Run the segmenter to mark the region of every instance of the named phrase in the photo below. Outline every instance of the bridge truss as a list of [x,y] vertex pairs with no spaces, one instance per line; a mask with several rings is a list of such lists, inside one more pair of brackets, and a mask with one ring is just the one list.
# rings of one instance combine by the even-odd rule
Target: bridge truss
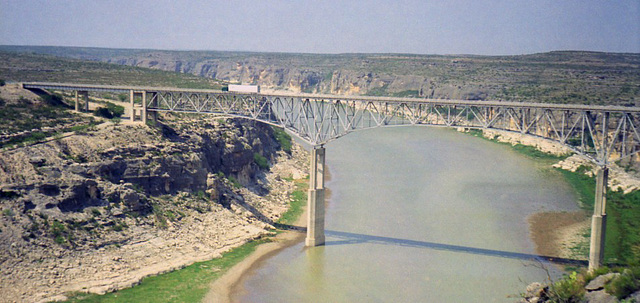
[[309,198],[308,203],[307,246],[323,245],[324,240],[324,144],[354,131],[379,127],[418,125],[480,129],[492,129],[519,133],[555,141],[588,158],[598,166],[594,212],[592,219],[591,242],[589,264],[591,270],[599,267],[602,262],[604,253],[604,228],[606,224],[605,208],[608,173],[607,165],[613,161],[636,156],[640,150],[640,107],[627,107],[482,101],[400,98],[380,97],[360,97],[300,94],[253,94],[204,90],[47,83],[24,83],[23,87],[29,89],[76,90],[76,109],[78,109],[78,95],[84,96],[88,103],[88,91],[129,93],[131,106],[130,118],[134,120],[138,109],[142,121],[146,121],[147,113],[168,112],[179,112],[221,115],[249,119],[284,128],[312,146]]
[[[555,141],[588,158],[598,165],[605,165],[610,162],[636,155],[640,150],[640,107],[626,107],[508,102],[375,97],[360,97],[300,94],[295,95],[275,94],[252,94],[206,90],[69,84],[49,83],[23,83],[24,88],[59,90],[74,90],[85,95],[88,91],[130,93],[133,107],[145,113],[142,118],[149,112],[180,112],[222,115],[259,121],[286,129],[312,146],[323,145],[354,131],[379,127],[418,125],[480,129],[493,129],[519,133]],[[138,103],[133,102],[134,96],[140,96]]]
[[321,145],[358,130],[380,127],[411,125],[420,125],[504,130],[543,138],[555,141],[590,159],[598,165],[604,165],[611,161],[633,156],[640,151],[640,133],[638,128],[640,121],[640,108],[574,105],[539,104],[508,102],[438,100],[367,97],[354,97],[311,95],[294,96],[258,94],[212,93],[166,92],[152,92],[146,103],[147,111],[170,111],[221,114],[229,116],[247,118],[282,127],[297,135],[312,146]]

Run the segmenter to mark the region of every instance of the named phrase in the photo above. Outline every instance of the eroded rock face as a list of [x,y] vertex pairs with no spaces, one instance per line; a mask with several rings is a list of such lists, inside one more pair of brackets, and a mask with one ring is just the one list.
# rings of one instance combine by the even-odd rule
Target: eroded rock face
[[[290,154],[282,152],[269,127],[251,122],[224,120],[175,118],[154,129],[139,125],[115,125],[108,123],[95,132],[87,135],[67,137],[41,144],[0,152],[0,253],[0,267],[4,273],[0,279],[0,296],[18,302],[32,302],[54,297],[68,291],[82,291],[103,292],[133,285],[145,276],[181,267],[200,260],[210,259],[231,248],[267,232],[270,223],[286,210],[293,183],[282,178],[300,174],[299,161],[285,169],[276,167],[292,158]],[[261,154],[282,176],[260,169],[255,162],[253,154]]]

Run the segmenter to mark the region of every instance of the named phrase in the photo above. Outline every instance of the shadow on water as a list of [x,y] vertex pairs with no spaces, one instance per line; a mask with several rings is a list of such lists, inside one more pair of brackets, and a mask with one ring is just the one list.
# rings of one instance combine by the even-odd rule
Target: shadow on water
[[523,260],[534,260],[554,263],[564,265],[572,265],[587,266],[588,262],[584,260],[579,260],[530,254],[469,247],[463,246],[412,240],[378,236],[360,234],[340,231],[326,230],[325,233],[328,236],[340,239],[335,241],[328,241],[324,244],[327,246],[368,243],[399,246],[440,250],[471,254]]
[[[504,258],[524,260],[533,260],[543,262],[549,262],[561,265],[566,265],[587,266],[589,261],[556,257],[522,253],[470,247],[413,240],[361,234],[331,230],[325,230],[326,236],[336,238],[340,240],[327,241],[324,245],[328,246],[370,243],[384,245],[388,245],[439,250]],[[273,226],[278,229],[295,231],[300,232],[306,232],[306,227],[278,223],[268,218],[255,208],[247,203],[240,203],[240,205],[253,214],[260,220]]]

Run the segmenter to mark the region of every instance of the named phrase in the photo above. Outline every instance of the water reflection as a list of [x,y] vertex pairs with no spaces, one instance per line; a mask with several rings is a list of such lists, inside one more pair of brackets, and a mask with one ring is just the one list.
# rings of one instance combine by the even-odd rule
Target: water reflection
[[305,249],[307,271],[308,273],[305,277],[305,281],[304,285],[306,289],[306,293],[321,293],[321,289],[322,290],[326,289],[325,276],[325,249],[324,245],[319,247],[315,247],[312,249]]

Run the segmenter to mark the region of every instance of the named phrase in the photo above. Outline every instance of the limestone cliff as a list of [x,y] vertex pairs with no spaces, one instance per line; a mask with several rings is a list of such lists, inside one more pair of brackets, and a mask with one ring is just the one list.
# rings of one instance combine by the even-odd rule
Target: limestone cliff
[[0,297],[19,302],[31,302],[56,298],[68,291],[103,292],[133,285],[146,276],[182,267],[194,262],[214,258],[229,249],[268,232],[270,226],[287,208],[293,184],[284,178],[303,175],[305,163],[303,152],[295,147],[292,153],[283,152],[270,127],[256,123],[221,119],[192,118],[185,116],[165,116],[163,123],[155,127],[136,125],[105,123],[86,133],[54,138],[48,142],[0,151],[0,200],[3,213],[0,217],[0,265]]

